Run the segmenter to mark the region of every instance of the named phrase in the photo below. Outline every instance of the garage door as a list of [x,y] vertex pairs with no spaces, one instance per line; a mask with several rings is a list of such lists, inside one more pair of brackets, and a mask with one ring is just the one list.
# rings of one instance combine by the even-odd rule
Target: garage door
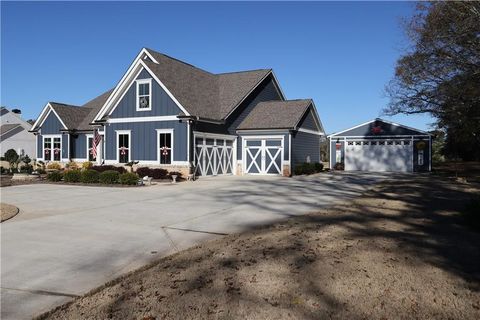
[[412,171],[412,146],[410,140],[370,140],[366,141],[348,141],[345,150],[345,170],[372,171],[378,171],[403,172]]
[[283,144],[283,138],[270,138],[268,139],[248,139],[244,140],[244,172],[247,174],[272,175],[277,175],[282,174]]
[[211,176],[233,174],[233,140],[202,137],[195,137],[195,155],[196,175],[205,176]]

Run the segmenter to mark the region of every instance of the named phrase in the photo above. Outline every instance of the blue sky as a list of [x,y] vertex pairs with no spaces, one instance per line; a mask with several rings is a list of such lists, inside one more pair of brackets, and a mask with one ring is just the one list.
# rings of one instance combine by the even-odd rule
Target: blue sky
[[[25,118],[36,118],[47,101],[55,101],[79,105],[115,86],[142,47],[148,47],[185,61],[214,73],[263,68],[273,68],[288,99],[313,98],[327,133],[341,130],[379,116],[388,99],[384,95],[384,87],[393,75],[395,63],[407,43],[400,25],[400,18],[411,16],[415,4],[404,2],[309,2],[297,3],[275,2],[211,3],[111,2],[47,2],[39,3],[17,2],[1,2],[1,105],[22,108]],[[425,116],[396,116],[392,118],[381,116],[387,119],[426,130],[432,120]]]

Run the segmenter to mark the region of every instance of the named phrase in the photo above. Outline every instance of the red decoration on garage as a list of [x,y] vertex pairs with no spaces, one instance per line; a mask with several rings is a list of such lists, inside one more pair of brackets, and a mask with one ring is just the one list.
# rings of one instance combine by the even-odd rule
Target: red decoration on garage
[[373,134],[379,134],[383,132],[382,128],[379,126],[373,126],[371,130]]

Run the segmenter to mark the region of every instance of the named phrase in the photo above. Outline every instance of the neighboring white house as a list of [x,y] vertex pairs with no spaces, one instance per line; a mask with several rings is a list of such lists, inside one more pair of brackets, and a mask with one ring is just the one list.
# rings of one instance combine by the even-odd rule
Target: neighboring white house
[[36,158],[36,138],[34,134],[29,131],[32,125],[21,118],[21,113],[16,108],[12,111],[5,108],[6,107],[1,107],[0,114],[0,155],[3,156],[6,151],[10,149],[15,149],[19,155],[22,151],[32,159]]

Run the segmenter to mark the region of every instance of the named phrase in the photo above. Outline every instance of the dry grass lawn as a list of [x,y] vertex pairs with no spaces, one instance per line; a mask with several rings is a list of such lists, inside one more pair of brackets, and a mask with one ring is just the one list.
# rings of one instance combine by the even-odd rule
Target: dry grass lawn
[[170,256],[114,281],[41,317],[47,319],[298,319],[480,319],[480,233],[463,225],[459,214],[466,202],[478,189],[443,178],[427,175],[418,177],[400,178],[376,187],[357,200],[271,226],[241,234],[228,236]]

